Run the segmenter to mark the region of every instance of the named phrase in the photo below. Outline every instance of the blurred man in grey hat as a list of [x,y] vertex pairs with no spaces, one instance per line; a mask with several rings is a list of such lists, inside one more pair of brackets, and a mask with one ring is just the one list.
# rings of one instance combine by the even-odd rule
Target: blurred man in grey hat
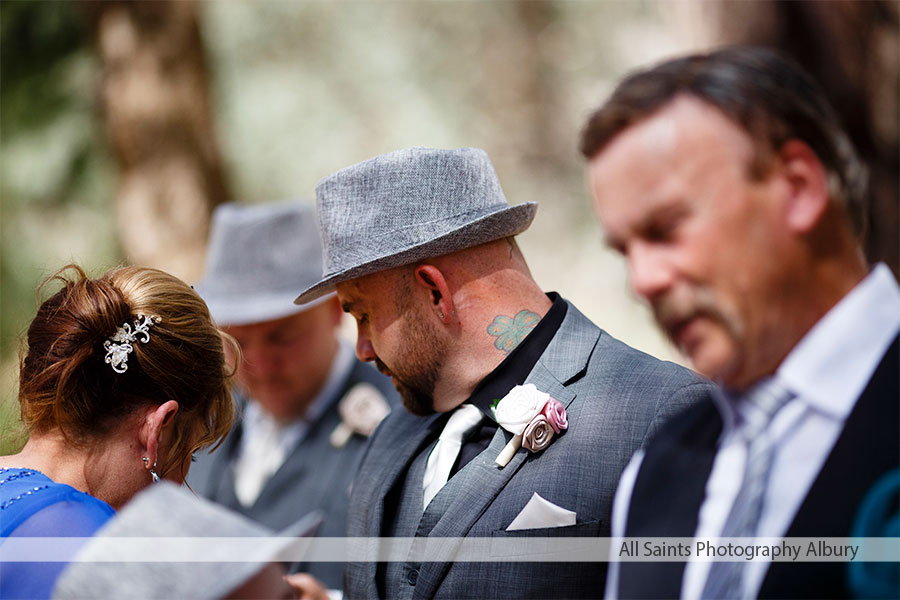
[[[325,277],[300,295],[298,302],[310,302],[336,289],[342,306],[358,323],[357,356],[391,377],[408,410],[394,410],[372,438],[353,486],[349,519],[350,536],[444,538],[515,536],[608,536],[609,514],[617,480],[628,459],[672,413],[707,396],[709,384],[684,368],[655,359],[612,339],[556,293],[545,294],[533,279],[514,237],[529,226],[538,207],[533,203],[508,205],[487,155],[479,149],[441,150],[414,148],[386,154],[347,168],[324,179],[317,187],[319,225],[325,252]],[[344,592],[349,597],[430,598],[595,597],[602,592],[605,563],[423,562],[415,551],[403,562],[348,564]]]
[[[195,491],[274,529],[282,529],[310,510],[322,509],[325,518],[318,535],[330,537],[345,535],[349,484],[367,437],[393,404],[398,404],[396,393],[372,367],[354,361],[352,348],[338,339],[338,327],[343,314],[333,293],[302,307],[293,303],[297,290],[318,280],[322,271],[321,247],[312,209],[296,203],[244,206],[229,204],[218,207],[213,217],[206,272],[196,289],[208,303],[213,319],[239,342],[243,357],[237,376],[242,415],[220,448],[211,454],[199,455],[187,481]],[[333,589],[341,586],[342,565],[328,563],[300,565]]]

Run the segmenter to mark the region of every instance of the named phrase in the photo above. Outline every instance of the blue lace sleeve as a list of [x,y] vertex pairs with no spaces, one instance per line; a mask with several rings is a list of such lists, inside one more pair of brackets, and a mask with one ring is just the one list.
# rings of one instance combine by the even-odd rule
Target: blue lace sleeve
[[[115,512],[109,505],[95,498],[68,487],[56,484],[43,495],[35,494],[33,500],[35,510],[8,534],[9,537],[67,537],[90,538]],[[0,598],[50,598],[56,579],[68,564],[64,562],[11,562],[0,564]]]

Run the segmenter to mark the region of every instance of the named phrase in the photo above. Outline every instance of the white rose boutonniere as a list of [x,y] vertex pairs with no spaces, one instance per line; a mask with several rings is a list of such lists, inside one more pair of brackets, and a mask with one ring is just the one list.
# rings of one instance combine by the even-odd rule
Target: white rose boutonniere
[[354,433],[367,437],[371,435],[377,426],[390,411],[390,407],[381,392],[371,384],[365,383],[358,383],[340,401],[338,408],[342,421],[332,432],[329,439],[332,446],[339,448],[343,447]]
[[550,397],[547,393],[539,391],[532,383],[520,386],[516,386],[503,398],[495,402],[492,408],[495,418],[500,426],[514,435],[498,456],[495,462],[501,467],[506,466],[520,446],[524,445],[530,452],[538,452],[547,447],[555,434],[567,428],[566,410],[560,402]]

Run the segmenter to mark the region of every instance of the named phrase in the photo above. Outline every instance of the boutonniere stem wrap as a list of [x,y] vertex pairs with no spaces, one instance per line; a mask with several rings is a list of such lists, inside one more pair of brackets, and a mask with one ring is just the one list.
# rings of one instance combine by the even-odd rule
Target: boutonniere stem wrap
[[549,445],[553,437],[568,426],[565,408],[559,401],[540,391],[532,383],[521,386],[516,386],[502,399],[496,402],[492,409],[499,425],[514,435],[497,457],[495,461],[498,466],[505,467],[519,448],[523,446],[533,453],[541,451]]

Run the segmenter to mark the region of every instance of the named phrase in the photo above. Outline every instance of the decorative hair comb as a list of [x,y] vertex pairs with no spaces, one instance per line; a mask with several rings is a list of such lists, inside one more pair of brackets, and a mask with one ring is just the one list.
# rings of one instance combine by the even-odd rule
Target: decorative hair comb
[[111,365],[113,370],[118,373],[125,373],[128,367],[127,362],[128,356],[133,350],[133,344],[139,342],[146,343],[150,340],[149,329],[152,324],[160,322],[160,318],[146,316],[142,314],[138,314],[132,331],[132,325],[126,322],[116,330],[115,334],[105,341],[103,345],[106,351],[105,362]]

